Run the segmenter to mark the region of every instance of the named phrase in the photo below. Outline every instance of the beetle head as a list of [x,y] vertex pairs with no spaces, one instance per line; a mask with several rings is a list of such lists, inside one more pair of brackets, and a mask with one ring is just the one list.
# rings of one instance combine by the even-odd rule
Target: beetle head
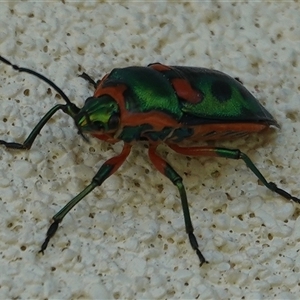
[[108,95],[101,95],[101,97],[88,97],[83,107],[75,117],[75,122],[77,126],[81,132],[92,133],[112,133],[116,132],[119,126],[120,118],[120,114],[118,105],[112,97]]

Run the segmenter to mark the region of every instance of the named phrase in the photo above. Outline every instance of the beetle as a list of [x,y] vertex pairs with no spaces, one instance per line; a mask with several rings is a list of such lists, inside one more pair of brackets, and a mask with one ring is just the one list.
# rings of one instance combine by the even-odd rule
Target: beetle
[[289,200],[300,203],[300,199],[277,187],[275,183],[267,181],[247,155],[238,149],[192,145],[184,146],[185,141],[195,142],[234,138],[265,130],[271,126],[280,127],[273,117],[244,86],[238,78],[233,78],[219,71],[203,68],[176,66],[168,66],[158,63],[150,64],[146,67],[136,66],[114,69],[97,82],[85,73],[79,75],[95,87],[94,95],[86,99],[84,106],[80,108],[73,104],[61,89],[46,77],[32,70],[14,65],[0,55],[0,61],[10,66],[17,71],[29,73],[44,81],[59,93],[67,104],[57,104],[44,115],[23,143],[7,142],[0,139],[0,144],[12,149],[30,149],[35,139],[43,127],[54,114],[60,110],[73,118],[79,134],[86,138],[86,133],[108,143],[125,142],[120,154],[106,161],[92,179],[90,184],[71,200],[55,215],[39,252],[44,253],[50,240],[58,229],[59,224],[70,210],[95,188],[99,186],[121,166],[129,154],[133,144],[140,141],[147,142],[149,158],[156,168],[172,182],[178,189],[182,206],[186,230],[191,246],[196,253],[200,261],[200,266],[207,262],[200,250],[195,235],[190,215],[186,192],[181,176],[162,158],[155,152],[159,144],[164,143],[176,152],[188,156],[198,156],[221,157],[232,159],[241,159],[267,188]]

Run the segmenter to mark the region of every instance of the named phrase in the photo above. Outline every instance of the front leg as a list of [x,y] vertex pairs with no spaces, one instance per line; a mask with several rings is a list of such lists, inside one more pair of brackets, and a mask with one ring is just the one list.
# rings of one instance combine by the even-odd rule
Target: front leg
[[132,146],[128,144],[124,144],[122,151],[119,155],[112,158],[108,160],[104,163],[96,174],[93,178],[90,184],[80,193],[76,196],[63,207],[58,213],[53,216],[54,221],[49,228],[46,234],[46,238],[39,252],[44,253],[44,251],[47,247],[50,240],[53,236],[57,230],[59,224],[70,210],[96,187],[101,185],[105,180],[118,170],[118,169],[123,163],[128,156]]
[[23,143],[7,142],[3,140],[0,140],[0,143],[8,148],[13,149],[20,149],[29,150],[31,147],[34,141],[42,129],[49,120],[58,110],[62,110],[67,113],[68,109],[68,105],[66,105],[58,104],[48,111],[44,116],[38,123],[31,132]]

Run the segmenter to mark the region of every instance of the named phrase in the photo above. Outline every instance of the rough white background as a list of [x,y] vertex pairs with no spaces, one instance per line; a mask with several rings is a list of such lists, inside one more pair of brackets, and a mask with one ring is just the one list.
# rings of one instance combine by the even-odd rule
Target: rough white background
[[[55,115],[37,138],[30,151],[12,151],[0,146],[0,299],[43,299],[171,299],[295,299],[299,297],[300,257],[299,253],[300,229],[299,205],[289,202],[260,185],[257,179],[242,162],[209,158],[188,158],[175,154],[163,146],[161,152],[183,177],[187,190],[191,213],[200,249],[210,263],[200,268],[198,259],[187,240],[180,201],[176,188],[151,166],[144,146],[137,145],[120,170],[81,202],[67,215],[43,256],[38,253],[53,215],[86,186],[104,161],[118,153],[123,145],[110,145],[94,139],[88,145],[78,136],[70,118],[60,112]],[[173,65],[199,66],[217,69],[241,79],[246,87],[260,100],[279,122],[281,129],[222,144],[228,147],[239,147],[250,156],[265,176],[296,196],[300,196],[300,156],[298,148],[300,144],[300,80],[300,8],[299,1],[258,3],[208,2],[202,3],[144,2],[41,2],[11,1],[0,5],[0,54],[16,64],[33,69],[52,79],[80,107],[93,92],[91,86],[76,76],[85,71],[97,80],[114,68],[158,62]],[[47,85],[29,74],[19,73],[0,63],[0,140],[23,142],[39,119],[54,105],[63,101]]]

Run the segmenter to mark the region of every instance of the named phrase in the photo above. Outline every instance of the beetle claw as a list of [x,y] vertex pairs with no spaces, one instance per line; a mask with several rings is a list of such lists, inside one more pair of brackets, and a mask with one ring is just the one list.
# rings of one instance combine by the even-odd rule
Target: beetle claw
[[41,247],[41,250],[38,252],[44,254],[44,251],[47,247],[50,240],[53,236],[57,230],[58,228],[59,222],[61,221],[55,220],[50,226],[46,234],[46,238],[44,242]]
[[289,200],[292,200],[297,203],[300,203],[300,199],[298,198],[293,196],[284,190],[279,188],[278,188],[276,184],[272,182],[268,183],[271,185],[273,191],[285,198]]

